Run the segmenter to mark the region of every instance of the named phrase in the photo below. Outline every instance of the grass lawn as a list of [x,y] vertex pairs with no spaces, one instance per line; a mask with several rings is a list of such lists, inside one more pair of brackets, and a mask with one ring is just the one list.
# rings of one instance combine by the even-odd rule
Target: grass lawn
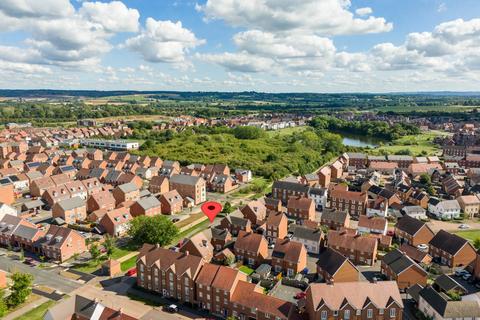
[[247,266],[243,265],[240,268],[239,266],[239,271],[240,271],[246,274],[246,275],[250,275],[255,271]]
[[379,154],[387,153],[390,154],[395,154],[402,150],[410,150],[411,154],[416,156],[422,154],[423,151],[427,155],[433,155],[438,154],[441,152],[440,148],[433,143],[434,138],[438,136],[443,136],[448,135],[448,133],[436,130],[432,130],[427,132],[424,132],[418,135],[408,135],[393,141],[387,145],[383,145],[374,150],[374,153]]
[[126,247],[116,247],[114,250],[114,251],[111,258],[116,260],[136,250],[131,250],[130,248]]
[[31,310],[19,317],[15,318],[15,320],[41,320],[50,307],[52,307],[55,303],[55,301],[50,300],[46,302]]
[[480,230],[464,230],[460,231],[457,231],[454,233],[472,242],[476,239],[479,238],[480,238]]
[[253,197],[256,198],[260,197],[270,192],[271,190],[272,182],[269,180],[262,177],[254,177],[251,182],[249,182],[248,186],[241,189],[231,194],[232,197],[242,197],[247,194],[254,193]]
[[106,261],[107,259],[106,255],[102,255],[99,259],[95,260],[91,260],[85,263],[74,266],[73,269],[86,273],[92,273],[99,269],[100,268],[102,263]]
[[121,263],[121,268],[122,272],[124,272],[135,267],[136,263],[137,256],[134,256],[122,262]]
[[205,229],[209,226],[210,222],[208,219],[178,234],[172,241],[170,245],[176,245],[179,241],[183,239],[183,238],[190,237],[201,231]]

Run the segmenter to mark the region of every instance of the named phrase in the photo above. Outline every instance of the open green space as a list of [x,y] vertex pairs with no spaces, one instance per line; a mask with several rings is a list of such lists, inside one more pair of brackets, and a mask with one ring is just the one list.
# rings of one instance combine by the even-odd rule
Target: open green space
[[277,130],[271,130],[267,131],[267,133],[270,137],[279,136],[284,136],[299,132],[301,132],[307,129],[309,127],[307,126],[299,126],[295,127],[290,127]]
[[381,146],[371,151],[371,153],[376,154],[410,154],[415,156],[424,155],[437,155],[441,153],[441,148],[432,141],[439,136],[445,136],[449,134],[443,131],[433,130],[430,131],[425,132],[415,135],[410,135],[404,136],[389,143]]
[[50,300],[32,309],[26,313],[18,317],[14,319],[16,320],[42,320],[45,314],[51,306],[52,307],[55,303],[55,301]]
[[179,234],[175,237],[171,243],[171,245],[175,245],[181,240],[184,238],[189,237],[207,228],[210,224],[209,220],[204,220],[204,221],[182,232],[178,233]]
[[472,230],[467,230],[457,231],[454,233],[472,242],[476,240],[476,239],[480,239],[480,230],[474,229]]
[[243,265],[239,267],[239,271],[240,271],[246,274],[247,275],[252,275],[250,274],[255,273],[253,272],[255,271],[247,266]]

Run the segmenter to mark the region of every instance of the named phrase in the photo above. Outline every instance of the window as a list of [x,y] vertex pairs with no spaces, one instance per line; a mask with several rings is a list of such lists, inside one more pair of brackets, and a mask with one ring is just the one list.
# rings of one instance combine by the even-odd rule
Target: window
[[321,312],[321,320],[326,320],[327,318],[327,312],[328,311],[324,310],[322,311]]
[[184,280],[185,285],[188,286],[189,286],[189,280],[190,279],[186,278]]
[[173,281],[173,277],[174,279],[173,274],[174,273],[170,273],[169,276],[169,280],[172,281]]
[[344,313],[344,318],[345,320],[349,320],[350,318],[350,310],[345,310]]
[[397,309],[393,308],[391,309],[390,310],[390,316],[391,318],[396,317],[396,310]]
[[336,311],[333,311],[333,315],[336,316],[338,316],[338,310],[334,310]]
[[199,291],[198,295],[201,299],[203,297],[203,293],[200,291]]
[[373,310],[372,309],[368,309],[367,312],[367,318],[369,318],[369,319],[373,317]]
[[379,314],[382,315],[384,314],[384,309],[379,309]]

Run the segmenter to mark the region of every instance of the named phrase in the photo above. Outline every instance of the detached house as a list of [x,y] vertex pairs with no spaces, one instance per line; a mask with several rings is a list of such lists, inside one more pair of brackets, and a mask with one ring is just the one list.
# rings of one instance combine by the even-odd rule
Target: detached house
[[457,200],[462,210],[465,214],[468,217],[472,218],[480,213],[480,199],[475,195],[465,195],[457,198]]
[[454,234],[452,234],[441,229],[431,240],[429,243],[429,253],[433,259],[438,261],[442,264],[446,265],[452,268],[460,266],[469,266],[476,258],[476,254],[475,250],[469,241]]
[[162,214],[175,214],[180,213],[183,209],[183,199],[180,195],[176,190],[172,190],[164,193],[160,195],[161,210]]
[[149,191],[155,194],[156,193],[162,194],[167,192],[170,190],[169,187],[169,182],[168,177],[164,176],[153,176],[149,184]]
[[318,254],[322,246],[324,238],[323,232],[318,228],[312,228],[305,226],[299,225],[295,225],[293,229],[293,233],[292,240],[303,244],[305,247],[308,253]]
[[86,202],[82,198],[78,197],[70,198],[58,202],[53,206],[52,211],[52,216],[55,218],[60,218],[64,220],[68,224],[73,224],[78,221],[82,221],[86,219],[87,215],[86,206]]
[[186,253],[192,254],[201,257],[206,262],[210,262],[213,257],[214,248],[210,242],[206,237],[204,233],[199,233],[187,239],[182,244],[180,251]]
[[204,179],[200,177],[196,176],[192,176],[176,174],[171,176],[169,182],[169,186],[170,190],[177,190],[180,195],[184,198],[188,197],[194,200],[194,204],[199,204],[206,201],[206,183]]
[[288,231],[288,218],[281,212],[273,212],[272,210],[269,214],[265,224],[265,236],[269,244],[274,243],[278,238],[283,239],[287,235]]
[[381,264],[381,272],[387,279],[396,281],[400,290],[404,290],[416,284],[424,286],[427,284],[427,277],[428,273],[420,266],[408,256],[404,253],[398,250],[394,250],[386,254],[383,258]]
[[313,200],[308,198],[300,197],[291,197],[288,199],[287,210],[287,215],[295,219],[308,220],[315,221],[315,204]]
[[240,211],[237,210],[232,213],[228,215],[220,221],[220,226],[221,228],[229,230],[229,231],[233,236],[237,236],[241,231],[247,232],[251,232],[252,230],[251,224],[250,220],[243,218],[243,217]]
[[275,246],[272,253],[272,260],[271,264],[275,272],[281,272],[287,276],[291,277],[305,269],[307,265],[307,252],[303,244],[287,239],[277,239],[275,242]]
[[268,257],[268,243],[262,235],[253,233],[248,233],[241,230],[238,235],[237,239],[234,245],[234,252],[238,261],[242,261],[250,266],[256,267],[263,263]]
[[321,219],[321,225],[324,225],[329,227],[329,229],[336,230],[338,230],[342,228],[349,228],[350,224],[350,215],[348,212],[342,211],[329,210],[325,210],[322,212]]
[[136,217],[142,215],[149,216],[153,216],[161,214],[161,204],[159,200],[155,197],[153,196],[148,196],[138,199],[135,203],[134,202],[130,208],[130,212],[133,217]]
[[358,226],[358,232],[361,233],[370,233],[386,235],[388,226],[388,223],[386,219],[381,217],[368,217],[363,215],[359,217]]
[[438,219],[451,219],[460,217],[461,209],[460,205],[457,200],[440,200],[436,198],[431,198],[428,204],[428,211]]
[[241,210],[242,213],[244,217],[245,218],[251,221],[252,225],[256,225],[257,223],[261,221],[265,221],[267,214],[267,209],[265,205],[261,202],[257,200],[253,200],[255,201],[251,201],[244,206]]
[[140,191],[138,187],[133,183],[128,183],[117,186],[113,190],[113,195],[116,201],[117,206],[122,203],[128,201],[136,201],[140,196]]
[[434,233],[426,223],[414,218],[409,216],[405,216],[399,219],[395,227],[395,236],[401,244],[406,243],[410,245],[415,247],[421,244],[428,244],[433,237],[434,237]]
[[104,228],[106,232],[112,236],[120,236],[125,234],[128,230],[129,224],[132,219],[132,217],[129,211],[129,208],[124,207],[120,207],[120,208],[112,210],[106,213],[100,220],[99,224]]
[[100,192],[92,194],[87,200],[87,212],[91,213],[92,212],[102,209],[104,209],[108,211],[114,209],[116,205],[116,201],[111,191],[100,191]]
[[351,282],[358,281],[359,277],[359,271],[355,265],[346,257],[339,252],[331,248],[327,248],[321,252],[318,259],[316,264],[317,268],[317,273],[319,280],[325,282],[330,283]]

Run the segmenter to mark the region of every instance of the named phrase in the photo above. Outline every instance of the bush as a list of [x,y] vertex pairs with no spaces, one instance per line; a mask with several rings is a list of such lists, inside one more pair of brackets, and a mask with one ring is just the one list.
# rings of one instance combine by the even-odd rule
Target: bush
[[266,134],[264,130],[260,128],[252,126],[238,126],[240,127],[236,127],[233,131],[234,136],[238,139],[246,140],[257,139],[264,137]]

